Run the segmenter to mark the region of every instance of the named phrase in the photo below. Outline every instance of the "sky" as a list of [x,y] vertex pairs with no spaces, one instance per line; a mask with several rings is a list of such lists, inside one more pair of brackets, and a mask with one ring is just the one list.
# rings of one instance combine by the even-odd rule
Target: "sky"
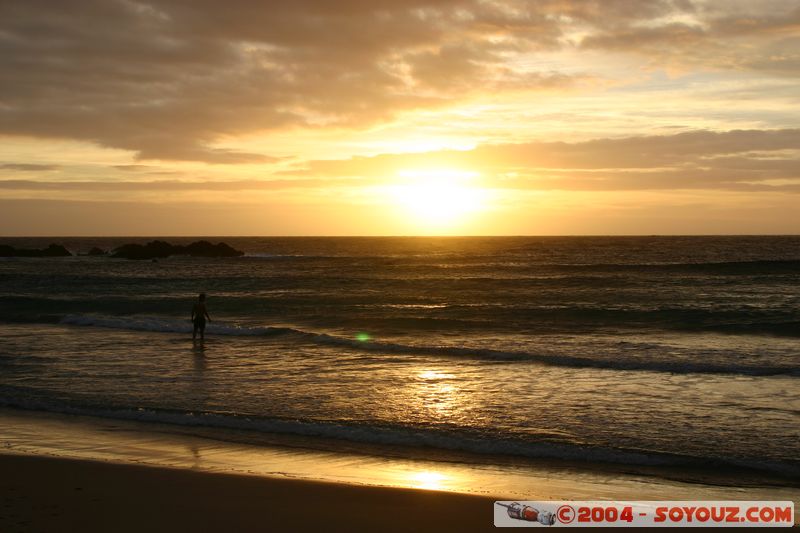
[[774,0],[335,0],[258,1],[254,0],[3,0],[0,4],[0,235],[626,235],[649,234],[800,234],[800,1]]

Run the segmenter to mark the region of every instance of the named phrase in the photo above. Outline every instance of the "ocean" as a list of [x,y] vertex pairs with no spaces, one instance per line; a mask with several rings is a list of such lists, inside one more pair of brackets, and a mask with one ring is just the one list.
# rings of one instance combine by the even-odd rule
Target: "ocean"
[[[800,472],[800,236],[733,236],[721,237],[209,238],[243,250],[246,256],[226,259],[174,257],[153,262],[93,257],[0,259],[0,406],[41,411],[150,422],[214,432],[229,440],[277,434],[302,437],[310,448],[316,442],[370,445],[425,456],[457,453],[476,462],[546,460],[624,468],[696,469],[798,484]],[[0,244],[40,248],[56,241],[77,254],[153,238],[3,238]],[[189,314],[199,292],[207,292],[210,321],[203,344],[192,344]],[[187,243],[200,238],[163,238],[172,243]]]

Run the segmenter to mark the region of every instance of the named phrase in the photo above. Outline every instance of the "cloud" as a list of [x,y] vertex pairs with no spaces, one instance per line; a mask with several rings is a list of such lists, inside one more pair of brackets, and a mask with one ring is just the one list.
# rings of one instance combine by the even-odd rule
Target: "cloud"
[[[315,160],[300,164],[291,170],[274,173],[271,179],[254,180],[126,180],[122,181],[92,180],[53,181],[35,180],[0,180],[0,190],[9,192],[22,191],[54,195],[61,193],[81,194],[108,193],[210,192],[324,190],[382,185],[400,180],[406,170],[456,169],[479,172],[481,186],[502,189],[590,191],[708,189],[706,190],[800,192],[800,129],[775,130],[691,131],[670,135],[596,139],[574,143],[541,141],[515,144],[487,144],[465,151],[451,150],[404,154],[391,154],[335,160]],[[137,170],[151,168],[146,165],[136,165]]]
[[142,172],[151,171],[152,169],[159,168],[150,165],[136,164],[123,164],[121,165],[112,165],[112,168],[123,171],[128,172]]
[[359,177],[377,180],[394,179],[406,169],[460,169],[480,172],[485,186],[505,188],[579,190],[657,190],[670,189],[777,190],[796,191],[800,182],[800,129],[777,130],[738,130],[719,132],[701,130],[661,136],[639,136],[568,143],[564,142],[536,142],[479,146],[472,150],[460,151],[450,150],[412,154],[384,154],[372,157],[357,157],[341,160],[318,160],[309,162],[305,167],[292,170],[291,174],[314,177]]
[[301,189],[351,186],[359,184],[359,180],[342,178],[344,179],[288,179],[266,180],[200,181],[157,180],[153,181],[101,181],[93,180],[71,181],[11,180],[0,180],[0,190],[49,191],[112,192],[148,192],[213,191],[241,191],[264,190]]
[[239,135],[299,126],[367,124],[393,115],[400,110],[442,103],[435,95],[415,94],[394,67],[396,51],[437,44],[445,32],[428,9],[440,10],[455,2],[376,2],[364,9],[362,3],[337,2],[335,10],[329,2],[256,3],[247,1],[219,2],[80,0],[68,5],[56,0],[2,2],[0,11],[0,133],[48,138],[71,138],[134,151],[139,159],[196,160],[214,163],[256,163],[273,161],[265,155],[215,147],[216,142]]
[[0,170],[6,170],[27,172],[48,171],[60,169],[59,165],[45,164],[17,163],[0,163]]
[[597,73],[582,73],[556,67],[527,66],[520,59],[539,52],[588,48],[646,54],[672,63],[685,56],[693,64],[797,74],[800,61],[795,33],[800,9],[779,0],[746,4],[748,9],[679,0],[541,0],[416,0],[256,2],[245,0],[77,0],[12,0],[0,3],[0,134],[73,139],[134,151],[137,160],[189,160],[223,164],[274,162],[270,155],[219,147],[240,135],[278,133],[292,128],[363,127],[391,120],[407,110],[437,108],[469,96],[506,91],[562,89]]
[[762,2],[690,2],[676,3],[673,10],[654,20],[634,20],[604,27],[588,34],[580,42],[581,48],[633,53],[645,56],[652,64],[661,66],[712,67],[717,69],[758,71],[794,77],[800,74],[800,36],[796,33],[800,20],[800,6],[795,2],[783,0],[767,0]]

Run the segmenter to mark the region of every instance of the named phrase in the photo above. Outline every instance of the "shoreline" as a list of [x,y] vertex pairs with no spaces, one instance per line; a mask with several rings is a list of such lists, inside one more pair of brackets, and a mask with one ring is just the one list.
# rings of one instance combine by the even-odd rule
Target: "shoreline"
[[436,449],[391,449],[308,437],[264,434],[257,440],[234,440],[235,435],[202,428],[5,408],[0,408],[0,452],[9,455],[31,455],[183,469],[196,471],[359,485],[433,490],[493,497],[497,499],[745,499],[800,500],[800,486],[730,475],[724,480],[700,475],[688,478],[678,469],[663,468],[647,471],[621,466],[551,460],[516,460],[510,457],[476,457],[458,453],[448,454]]
[[[722,489],[741,488],[776,488],[800,491],[800,479],[788,475],[774,474],[745,467],[728,471],[724,468],[709,466],[631,464],[550,457],[532,457],[502,454],[482,454],[459,449],[384,443],[336,438],[326,435],[310,435],[221,427],[200,423],[196,425],[68,411],[54,411],[4,405],[0,407],[0,429],[10,436],[19,437],[17,427],[28,426],[24,437],[18,444],[30,454],[51,453],[61,454],[75,452],[75,443],[88,437],[110,452],[109,447],[98,434],[108,435],[110,430],[119,438],[125,431],[127,438],[115,442],[124,446],[131,440],[139,440],[142,435],[157,436],[162,445],[213,449],[213,454],[229,454],[229,461],[202,465],[198,463],[194,467],[226,470],[241,461],[243,455],[261,454],[267,456],[280,449],[281,462],[285,462],[287,452],[296,457],[342,457],[366,467],[388,464],[441,467],[460,473],[476,469],[496,479],[498,470],[502,470],[501,477],[525,478],[527,473],[541,473],[549,477],[616,479],[626,478],[644,482],[715,487]],[[511,498],[527,496],[528,484],[522,483],[523,490],[504,490],[482,478],[480,485],[494,487],[494,495]],[[112,461],[149,461],[159,465],[165,463],[156,455],[127,456],[125,452],[111,453]],[[364,478],[366,484],[397,486],[417,486],[409,483]],[[323,480],[329,479],[325,472],[294,472],[294,474]],[[476,492],[462,487],[438,486],[438,489],[469,493]],[[249,468],[245,473],[270,476],[270,471],[251,472]],[[193,466],[184,461],[178,461],[177,467]],[[349,482],[334,476],[334,482]],[[0,432],[0,452],[4,443]],[[7,451],[10,439],[5,439]],[[77,457],[87,457],[81,452]]]
[[384,531],[493,531],[493,499],[479,496],[397,488],[373,487],[195,471],[172,468],[0,453],[0,491],[4,502],[0,512],[0,528],[4,531],[270,531],[367,531],[379,528]]

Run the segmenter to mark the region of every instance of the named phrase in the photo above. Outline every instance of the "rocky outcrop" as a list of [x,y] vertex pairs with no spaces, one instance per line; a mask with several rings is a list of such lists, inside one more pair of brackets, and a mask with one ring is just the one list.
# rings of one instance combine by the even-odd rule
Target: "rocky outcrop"
[[8,245],[0,245],[0,257],[64,257],[73,255],[64,247],[56,244],[50,244],[47,248],[41,249],[18,249]]
[[[126,244],[117,248],[110,253],[110,257],[141,260],[160,259],[175,255],[199,257],[236,257],[244,255],[244,252],[235,249],[223,242],[213,244],[204,240],[194,242],[188,245],[173,245],[164,241],[155,240],[144,245],[138,244]],[[0,245],[0,257],[66,257],[72,255],[64,246],[52,244],[43,249],[19,249],[9,245]],[[91,256],[108,256],[109,252],[94,246],[86,255]]]
[[138,244],[128,244],[118,247],[112,252],[111,257],[139,260],[160,259],[175,255],[179,255],[199,257],[236,257],[244,255],[244,252],[237,250],[222,242],[215,244],[205,241],[197,241],[185,246],[181,245],[173,245],[164,241],[155,240],[144,245]]

